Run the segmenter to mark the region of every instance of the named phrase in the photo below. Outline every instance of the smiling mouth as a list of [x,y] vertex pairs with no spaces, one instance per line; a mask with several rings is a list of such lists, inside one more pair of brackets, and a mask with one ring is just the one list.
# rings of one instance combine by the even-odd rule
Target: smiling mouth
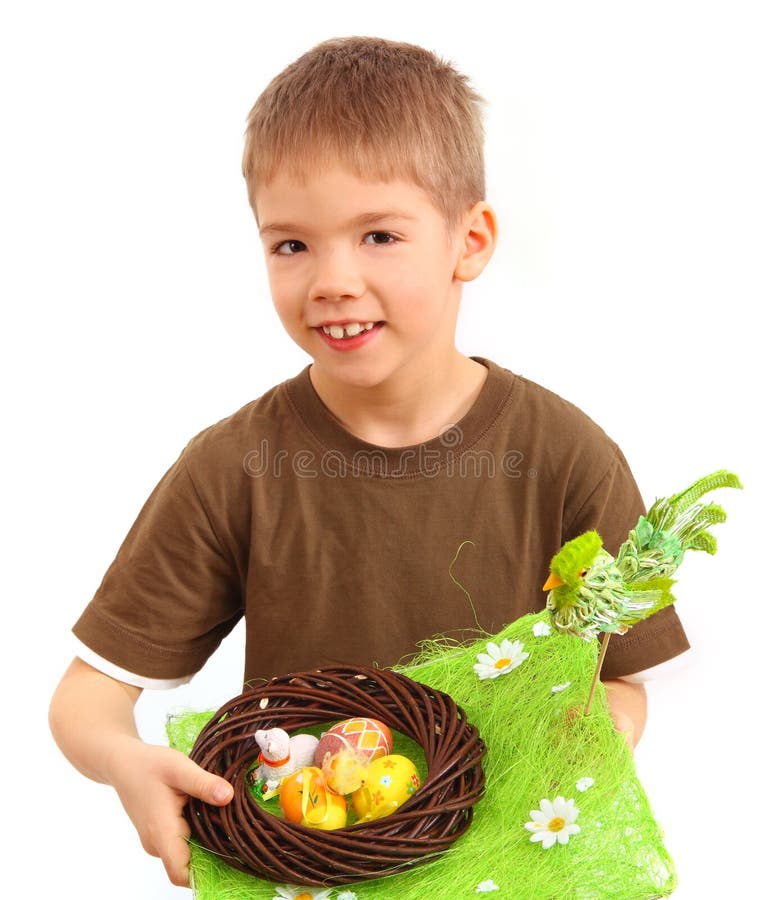
[[332,338],[339,340],[356,337],[356,336],[374,328],[377,323],[373,322],[367,322],[363,323],[357,322],[351,322],[344,324],[339,324],[325,325],[319,326],[322,332]]

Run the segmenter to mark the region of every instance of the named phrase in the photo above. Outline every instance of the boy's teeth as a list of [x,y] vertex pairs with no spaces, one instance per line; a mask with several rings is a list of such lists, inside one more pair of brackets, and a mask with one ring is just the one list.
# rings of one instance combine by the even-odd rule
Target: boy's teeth
[[352,322],[343,326],[335,324],[329,326],[327,325],[322,326],[324,332],[334,338],[341,339],[345,337],[353,337],[364,331],[371,330],[374,326],[373,322],[362,323]]

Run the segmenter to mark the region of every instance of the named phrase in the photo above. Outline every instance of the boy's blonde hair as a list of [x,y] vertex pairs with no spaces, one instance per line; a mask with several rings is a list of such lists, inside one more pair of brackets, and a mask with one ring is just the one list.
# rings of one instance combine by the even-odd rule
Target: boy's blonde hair
[[337,162],[360,177],[384,180],[406,179],[422,188],[450,225],[454,225],[463,213],[485,196],[483,149],[484,139],[479,96],[455,68],[432,53],[417,46],[368,37],[332,39],[315,46],[275,77],[262,93],[249,114],[242,168],[252,206],[256,189],[271,180],[278,171],[302,179]]

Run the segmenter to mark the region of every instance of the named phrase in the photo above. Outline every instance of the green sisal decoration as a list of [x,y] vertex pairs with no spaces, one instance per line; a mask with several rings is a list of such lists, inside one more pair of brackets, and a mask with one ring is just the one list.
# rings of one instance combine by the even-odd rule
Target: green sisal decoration
[[[489,750],[483,762],[486,776],[485,796],[476,804],[472,826],[444,855],[398,875],[327,889],[276,885],[232,869],[209,852],[193,844],[191,869],[196,900],[272,900],[277,897],[321,900],[448,900],[489,895],[514,900],[641,900],[669,896],[676,884],[674,869],[623,738],[614,731],[603,688],[599,688],[591,716],[581,716],[594,667],[597,643],[574,640],[550,628],[548,612],[522,617],[498,635],[463,647],[431,641],[415,662],[396,671],[451,695],[478,729]],[[542,800],[560,796],[577,804],[579,833],[572,834],[568,843],[544,849],[525,826]],[[473,668],[491,647],[506,647],[505,640],[528,657],[495,677],[478,678]],[[169,718],[168,733],[171,745],[186,752],[212,713],[185,713]],[[400,745],[399,751],[414,756],[414,749]],[[496,658],[500,670],[504,659]]]

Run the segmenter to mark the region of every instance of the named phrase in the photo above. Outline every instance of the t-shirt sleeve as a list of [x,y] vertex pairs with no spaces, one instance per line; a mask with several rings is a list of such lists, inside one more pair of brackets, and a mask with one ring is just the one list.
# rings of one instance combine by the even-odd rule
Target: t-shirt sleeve
[[235,559],[220,539],[188,469],[186,448],[155,488],[139,514],[96,593],[73,628],[75,636],[94,653],[122,669],[150,679],[179,679],[196,673],[243,614],[242,590]]
[[[640,493],[629,467],[620,449],[615,446],[615,454],[609,467],[592,492],[572,513],[571,523],[564,522],[565,540],[569,540],[590,529],[598,531],[607,550],[614,555],[645,509]],[[667,607],[649,618],[631,627],[625,635],[613,635],[610,640],[602,671],[602,679],[616,678],[641,672],[666,661],[689,649],[689,643],[674,607]]]

